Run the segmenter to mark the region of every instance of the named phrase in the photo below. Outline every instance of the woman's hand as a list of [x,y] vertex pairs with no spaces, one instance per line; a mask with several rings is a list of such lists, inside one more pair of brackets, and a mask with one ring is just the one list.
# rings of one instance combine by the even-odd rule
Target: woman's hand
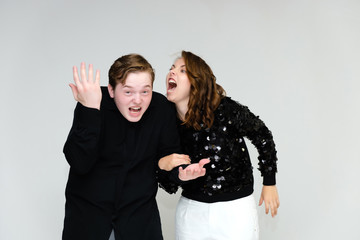
[[179,167],[179,178],[180,180],[185,181],[192,180],[205,175],[206,174],[206,170],[203,166],[211,161],[208,159],[202,159],[197,163],[191,164],[184,169],[181,167]]
[[187,155],[181,154],[177,154],[175,153],[164,157],[159,160],[158,165],[160,169],[168,171],[171,171],[173,168],[183,164],[190,164],[191,162],[190,157]]
[[73,95],[75,100],[79,102],[84,106],[92,108],[100,109],[100,105],[102,97],[102,94],[100,86],[100,73],[97,69],[95,76],[95,81],[93,81],[93,68],[92,64],[89,65],[88,76],[87,78],[86,69],[85,63],[81,63],[80,70],[80,75],[81,79],[79,79],[79,74],[76,66],[73,67],[73,76],[75,84],[71,83],[68,85],[71,87]]
[[275,217],[277,214],[277,209],[278,209],[280,205],[279,198],[276,186],[275,185],[273,186],[263,186],[262,192],[260,197],[259,206],[261,206],[264,201],[265,203],[265,210],[266,214],[268,214],[270,208],[272,217]]

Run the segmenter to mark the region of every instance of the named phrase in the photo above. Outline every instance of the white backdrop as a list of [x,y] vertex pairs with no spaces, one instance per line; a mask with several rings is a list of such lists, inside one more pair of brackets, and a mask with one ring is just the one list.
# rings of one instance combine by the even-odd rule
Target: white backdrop
[[[0,66],[1,70],[0,107],[1,114],[0,141],[0,240],[37,240],[60,239],[64,214],[64,190],[69,168],[61,150],[71,125],[75,103],[68,85],[72,80],[72,66],[84,61],[101,70],[101,84],[106,86],[108,68],[116,58],[127,53],[138,52],[149,60],[156,70],[155,90],[165,94],[165,76],[177,53],[183,49],[191,51],[203,57],[213,69],[218,81],[227,91],[228,95],[246,105],[263,119],[272,131],[277,145],[279,161],[278,186],[281,203],[278,216],[274,219],[264,213],[264,207],[259,208],[261,239],[273,240],[278,239],[306,240],[311,239],[360,239],[359,220],[360,209],[359,205],[360,195],[358,173],[360,166],[359,148],[360,96],[360,0],[185,0],[181,1],[165,0],[92,1],[86,0],[40,1],[0,0]],[[162,218],[165,240],[174,239],[174,211],[179,195],[169,195],[159,189],[158,200]],[[255,196],[258,202],[261,187],[261,180],[256,170]],[[255,150],[250,147],[253,165],[257,166]]]

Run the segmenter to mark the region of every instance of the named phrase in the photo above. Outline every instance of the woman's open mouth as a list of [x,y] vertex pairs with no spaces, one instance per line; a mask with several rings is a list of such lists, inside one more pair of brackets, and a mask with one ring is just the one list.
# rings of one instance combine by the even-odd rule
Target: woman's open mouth
[[175,80],[171,79],[169,79],[168,84],[168,90],[174,90],[177,86],[177,84]]

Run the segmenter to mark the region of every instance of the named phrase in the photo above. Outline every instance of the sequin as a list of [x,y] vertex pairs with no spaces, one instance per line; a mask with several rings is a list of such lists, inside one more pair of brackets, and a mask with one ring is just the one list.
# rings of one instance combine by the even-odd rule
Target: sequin
[[194,133],[193,136],[195,141],[196,141],[200,140],[198,138],[199,134],[198,133]]
[[214,190],[217,189],[221,189],[221,185],[219,184],[213,184],[212,187]]
[[217,181],[224,181],[225,179],[225,177],[223,176],[219,177],[218,176]]
[[244,138],[248,138],[257,149],[259,153],[258,160],[258,168],[261,172],[261,176],[270,175],[274,175],[277,171],[277,160],[275,146],[273,141],[271,132],[259,118],[250,112],[248,108],[234,101],[225,96],[214,113],[215,115],[213,126],[199,131],[187,127],[179,123],[179,132],[181,140],[181,144],[185,154],[188,154],[194,163],[204,158],[209,158],[211,162],[205,166],[207,170],[205,177],[197,179],[182,186],[184,190],[192,192],[195,194],[204,194],[208,196],[214,196],[226,192],[235,192],[253,186],[253,169],[250,158]]

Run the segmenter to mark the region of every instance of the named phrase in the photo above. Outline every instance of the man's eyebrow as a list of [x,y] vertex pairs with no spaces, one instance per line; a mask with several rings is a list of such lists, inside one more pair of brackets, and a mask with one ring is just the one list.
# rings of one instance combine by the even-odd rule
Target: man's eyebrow
[[[128,85],[124,85],[123,88],[133,88],[133,87]],[[141,88],[151,88],[151,85],[146,85]]]

